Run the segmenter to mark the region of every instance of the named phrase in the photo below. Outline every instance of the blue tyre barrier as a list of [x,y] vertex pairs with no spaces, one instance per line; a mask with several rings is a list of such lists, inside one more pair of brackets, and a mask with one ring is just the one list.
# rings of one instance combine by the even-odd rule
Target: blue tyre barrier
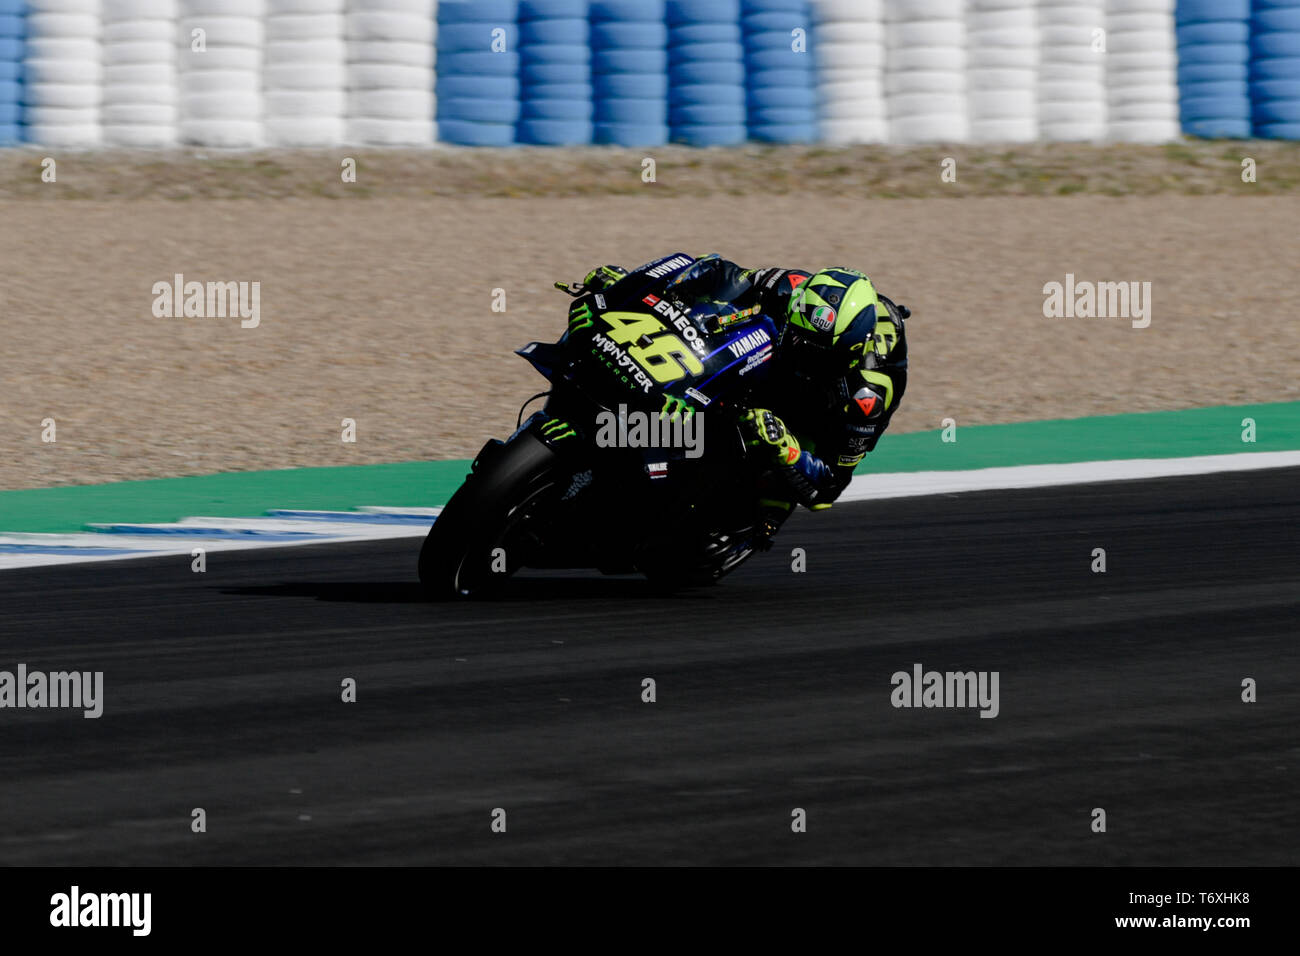
[[521,67],[519,78],[523,86],[550,84],[586,83],[590,79],[592,67],[585,63],[526,63]]
[[598,124],[639,125],[650,125],[655,126],[666,125],[668,121],[668,104],[664,98],[643,100],[635,99],[607,99],[598,101],[595,105],[595,119]]
[[748,129],[750,138],[762,142],[791,144],[816,142],[818,132],[816,124],[811,122],[785,125],[755,125],[751,122]]
[[522,102],[520,123],[530,120],[580,121],[589,123],[593,119],[594,109],[593,104],[589,98],[585,100],[575,99],[527,99]]
[[1300,32],[1288,33],[1261,33],[1255,32],[1251,38],[1250,47],[1253,58],[1294,57],[1300,56]]
[[1177,74],[1179,84],[1197,82],[1242,80],[1246,79],[1250,72],[1247,63],[1201,63],[1197,62],[1189,63],[1184,61],[1179,64]]
[[680,106],[711,105],[734,107],[743,107],[746,102],[745,89],[737,85],[711,84],[677,86],[673,88],[673,103]]
[[444,0],[437,6],[437,17],[440,28],[447,24],[480,21],[496,21],[514,23],[519,19],[519,0]]
[[797,87],[810,87],[815,89],[816,84],[815,73],[810,69],[798,70],[767,70],[747,72],[746,79],[748,87],[752,90]]
[[1251,62],[1249,72],[1252,80],[1279,80],[1300,79],[1300,57],[1261,59]]
[[439,100],[437,106],[438,120],[442,119],[489,124],[512,124],[519,121],[521,110],[520,101],[516,99],[502,100],[455,98]]
[[519,42],[521,46],[537,44],[574,45],[588,46],[589,40],[589,26],[586,18],[580,19],[542,19],[527,21],[520,24],[519,31]]
[[745,32],[743,42],[748,56],[760,51],[783,51],[795,56],[809,56],[808,52],[800,53],[794,53],[795,42],[790,31],[768,30]]
[[1183,101],[1198,97],[1203,98],[1225,98],[1239,102],[1241,97],[1249,97],[1250,89],[1250,84],[1242,79],[1229,81],[1188,83],[1180,85],[1180,96]]
[[21,118],[22,110],[21,104],[16,100],[12,100],[5,102],[0,102],[0,126],[18,124]]
[[746,120],[746,111],[743,105],[691,105],[681,106],[673,104],[670,108],[669,113],[670,125],[674,127],[685,126],[693,127],[700,126],[726,126],[743,125]]
[[794,11],[767,12],[745,15],[740,22],[745,33],[778,33],[792,40],[791,31],[797,28],[804,29],[806,35],[812,32],[810,18],[807,13],[807,2],[802,2],[802,12]]
[[815,88],[810,85],[805,87],[797,87],[793,86],[779,87],[750,88],[748,95],[748,104],[752,110],[775,108],[795,108],[815,111],[818,102]]
[[611,21],[641,22],[664,22],[666,14],[665,0],[592,0],[589,10],[589,15],[592,22]]
[[799,53],[792,51],[788,44],[777,49],[762,49],[752,50],[746,57],[745,62],[749,69],[759,71],[780,71],[799,70],[807,63],[810,70],[812,62],[808,53]]
[[741,42],[734,43],[691,43],[681,44],[673,43],[668,49],[670,69],[676,64],[705,62],[706,63],[743,62],[744,48]]
[[21,61],[15,60],[0,60],[0,82],[9,81],[17,81],[21,79],[23,74],[23,66]]
[[1300,123],[1300,97],[1289,99],[1255,100],[1252,109],[1252,118],[1256,125],[1277,124],[1289,124]]
[[21,59],[24,53],[25,42],[20,38],[16,37],[0,37],[0,59],[7,60],[17,60]]
[[521,22],[543,19],[561,20],[568,19],[587,20],[589,5],[587,0],[520,0],[518,8],[518,17]]
[[581,64],[585,66],[590,64],[592,56],[590,47],[586,44],[576,45],[543,44],[521,48],[521,63],[526,66],[542,64]]
[[607,145],[630,146],[657,146],[668,142],[667,114],[669,37],[663,0],[594,0],[591,5],[591,46],[593,50],[594,142]]
[[450,119],[438,119],[439,139],[459,145],[476,146],[509,146],[515,143],[516,128],[514,123],[502,124],[472,122]]
[[1300,79],[1256,80],[1249,84],[1250,91],[1258,98],[1262,100],[1272,100],[1300,98]]
[[686,85],[704,83],[728,83],[743,84],[745,80],[745,71],[743,62],[736,60],[731,62],[710,63],[706,61],[685,62],[674,65],[671,72],[671,79],[674,85]]
[[519,123],[517,137],[520,143],[539,145],[584,145],[592,142],[594,133],[592,123],[587,120],[526,119]]
[[670,27],[673,45],[690,44],[705,44],[722,43],[735,44],[741,42],[741,31],[738,24],[706,23]]
[[1276,139],[1295,140],[1300,139],[1300,122],[1282,122],[1257,125],[1254,130],[1255,135],[1267,139]]
[[439,56],[437,66],[439,74],[478,76],[518,76],[520,67],[520,61],[518,52],[493,53],[489,52],[459,52]]
[[669,87],[667,74],[661,73],[655,74],[621,73],[594,74],[592,79],[594,94],[597,98],[666,99]]
[[775,12],[786,13],[790,12],[801,13],[806,13],[808,6],[808,0],[741,0],[741,16],[747,19],[757,15]]
[[595,123],[593,141],[598,144],[630,147],[661,146],[669,142],[670,131],[667,125],[639,123],[635,124]]
[[747,138],[747,127],[742,124],[731,126],[676,126],[672,128],[672,140],[687,145],[703,147],[714,146],[732,146],[744,143]]
[[1231,118],[1244,117],[1243,101],[1249,103],[1248,97],[1244,96],[1223,97],[1191,95],[1185,95],[1180,101],[1180,112],[1184,119],[1201,121],[1219,118]]
[[643,49],[666,49],[668,42],[668,28],[663,22],[633,22],[614,21],[601,23],[591,23],[591,43],[594,48]]
[[437,93],[439,97],[450,98],[466,98],[507,99],[518,98],[520,91],[520,80],[515,76],[466,76],[448,75],[437,78]]
[[1178,24],[1202,21],[1229,20],[1247,20],[1251,13],[1251,0],[1178,0],[1175,15]]
[[533,99],[560,100],[591,100],[593,91],[591,84],[587,83],[567,83],[563,84],[539,84],[528,87],[528,98]]
[[1300,32],[1300,5],[1271,8],[1257,8],[1252,15],[1251,24],[1252,30],[1256,32]]
[[1252,135],[1252,126],[1249,119],[1230,119],[1221,118],[1205,120],[1183,120],[1183,129],[1190,135],[1211,139],[1249,139]]
[[748,121],[751,126],[795,126],[811,123],[815,124],[815,110],[800,108],[787,107],[779,108],[751,109],[748,114]]
[[1195,62],[1202,63],[1245,63],[1252,59],[1249,44],[1219,43],[1208,44],[1199,44],[1181,49],[1180,54],[1185,52],[1195,57]]
[[596,72],[643,73],[664,73],[668,67],[668,50],[658,49],[602,48],[594,51],[591,68]]
[[14,14],[0,14],[0,37],[22,37],[25,32],[25,25],[22,17]]
[[741,14],[740,0],[667,0],[665,8],[666,18],[670,26],[700,22],[738,22]]
[[504,43],[504,51],[512,51],[517,49],[519,42],[519,30],[514,24],[488,21],[476,21],[474,22],[454,23],[439,27],[437,35],[436,48],[440,54],[467,52],[493,53],[495,44]]
[[1244,20],[1200,22],[1186,24],[1176,28],[1176,40],[1179,45],[1210,43],[1245,43],[1249,40],[1251,29],[1250,24]]

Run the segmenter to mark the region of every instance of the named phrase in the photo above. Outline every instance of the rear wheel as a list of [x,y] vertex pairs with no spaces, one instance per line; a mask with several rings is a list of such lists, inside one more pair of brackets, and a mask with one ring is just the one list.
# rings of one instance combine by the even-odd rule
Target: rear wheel
[[439,600],[480,596],[493,590],[525,563],[525,557],[534,543],[529,531],[552,502],[555,483],[553,451],[526,432],[491,455],[480,455],[479,465],[436,518],[422,548],[418,567],[420,581],[428,598]]

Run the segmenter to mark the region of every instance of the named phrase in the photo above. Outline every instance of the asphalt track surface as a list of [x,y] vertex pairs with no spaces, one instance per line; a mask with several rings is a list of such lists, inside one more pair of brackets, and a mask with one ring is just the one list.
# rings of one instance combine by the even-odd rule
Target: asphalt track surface
[[[1201,477],[894,500],[795,516],[769,552],[713,590],[656,598],[637,579],[576,575],[521,576],[500,602],[436,606],[419,601],[413,576],[418,540],[211,555],[205,575],[172,557],[0,574],[0,668],[104,670],[106,707],[99,721],[68,711],[0,710],[0,860],[7,864],[971,864],[1297,864],[1300,819],[1300,468]],[[891,675],[917,662],[936,670],[998,670],[1001,713],[891,707]],[[1240,701],[1242,678],[1258,680],[1258,703]],[[342,678],[358,680],[357,703],[340,701]],[[806,548],[807,572],[792,573],[790,548]],[[1107,549],[1107,574],[1090,572],[1094,547]],[[192,808],[207,810],[207,833],[191,833]],[[1091,833],[1092,808],[1107,810],[1107,833]],[[807,833],[790,832],[793,808],[807,810]],[[491,811],[506,809],[507,833],[490,832]],[[657,703],[641,702],[642,678],[657,681]]]

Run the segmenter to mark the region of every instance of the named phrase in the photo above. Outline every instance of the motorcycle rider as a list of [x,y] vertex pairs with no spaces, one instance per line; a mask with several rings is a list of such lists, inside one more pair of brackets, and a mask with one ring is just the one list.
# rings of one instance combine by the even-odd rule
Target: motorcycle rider
[[[714,254],[696,261],[668,290],[687,305],[708,305],[716,328],[760,312],[777,324],[772,373],[741,419],[750,445],[770,467],[761,502],[772,534],[799,503],[814,511],[828,509],[848,484],[857,465],[875,447],[903,397],[907,378],[907,349],[903,322],[911,311],[878,293],[868,275],[850,268],[830,267],[817,272],[783,268],[747,269]],[[582,285],[594,291],[604,291],[629,273],[617,265],[606,265],[589,272]]]

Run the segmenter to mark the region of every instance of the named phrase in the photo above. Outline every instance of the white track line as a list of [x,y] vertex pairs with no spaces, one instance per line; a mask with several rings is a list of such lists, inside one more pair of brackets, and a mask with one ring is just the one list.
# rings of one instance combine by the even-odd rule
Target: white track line
[[988,490],[1033,488],[1095,482],[1147,479],[1294,466],[1300,465],[1300,450],[1160,459],[1135,459],[991,468],[965,471],[928,471],[905,473],[856,475],[838,501],[856,501]]
[[[336,520],[281,518],[228,518],[194,517],[170,524],[132,523],[93,525],[98,528],[154,528],[175,533],[153,535],[121,533],[33,534],[0,534],[0,546],[127,550],[129,554],[41,554],[26,552],[0,553],[0,570],[168,555],[189,555],[196,546],[212,552],[419,537],[428,531],[424,524],[352,523],[342,519],[346,512],[313,512]],[[855,476],[839,501],[857,501],[990,490],[1034,488],[1106,481],[1134,480],[1270,468],[1300,466],[1300,450],[1162,459],[1136,459],[1006,467],[962,471],[871,474]],[[369,506],[356,509],[363,514],[434,517],[441,509]],[[245,538],[203,536],[201,529],[255,532]],[[304,532],[301,538],[258,538],[258,534],[272,535],[285,532]]]

